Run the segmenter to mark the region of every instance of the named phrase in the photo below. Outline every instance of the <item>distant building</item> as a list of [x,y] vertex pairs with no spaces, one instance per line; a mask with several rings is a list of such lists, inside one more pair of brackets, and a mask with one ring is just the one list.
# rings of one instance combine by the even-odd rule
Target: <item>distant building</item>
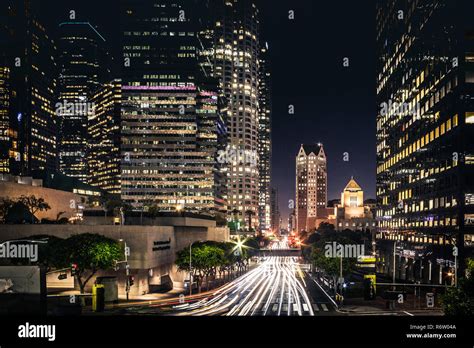
[[278,203],[278,191],[276,188],[272,188],[271,191],[271,230],[275,233],[279,233],[280,227],[280,220],[281,220],[279,208]]
[[288,220],[288,231],[291,232],[295,231],[296,229],[296,214],[294,208],[289,215]]
[[335,205],[334,211],[335,219],[335,226],[336,230],[342,230],[346,229],[355,230],[363,230],[368,229],[372,230],[376,228],[376,224],[373,215],[371,211],[371,207],[364,204],[364,194],[362,189],[352,177],[341,194],[341,203]]
[[301,145],[299,152],[296,158],[296,232],[306,231],[310,231],[318,227],[318,220],[327,218],[327,160],[322,144],[317,144],[313,145]]

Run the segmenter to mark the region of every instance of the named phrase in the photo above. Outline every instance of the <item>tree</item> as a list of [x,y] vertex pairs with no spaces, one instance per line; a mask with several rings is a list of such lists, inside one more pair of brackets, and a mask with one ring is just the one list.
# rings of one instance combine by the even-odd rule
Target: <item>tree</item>
[[62,244],[64,251],[64,258],[62,263],[62,267],[70,267],[72,263],[77,265],[77,270],[75,276],[80,288],[81,293],[84,293],[85,286],[92,277],[96,274],[98,270],[105,270],[113,268],[118,260],[122,259],[122,251],[118,242],[112,239],[96,234],[88,234],[82,234],[74,235],[65,240]]
[[38,247],[38,263],[46,268],[47,272],[48,272],[56,268],[63,268],[67,261],[67,257],[64,243],[65,239],[54,236],[46,235],[34,235],[24,239],[31,240],[39,240],[46,241],[46,243],[37,243]]
[[[342,245],[349,244],[360,244],[363,240],[363,232],[347,230],[341,231],[335,231],[333,224],[321,223],[317,231],[308,240],[312,240],[312,249],[310,255],[307,251],[303,254],[310,259],[314,266],[320,269],[333,278],[334,283],[340,273],[341,261],[339,257],[326,257],[325,252],[325,248],[326,244],[335,242]],[[349,275],[356,269],[357,259],[355,258],[343,258],[342,263],[342,270],[343,276]]]
[[474,259],[469,259],[466,261],[467,269],[467,273],[465,277],[459,279],[458,283],[458,287],[454,287],[448,288],[445,294],[441,298],[444,313],[449,316],[474,316]]
[[2,198],[0,201],[0,221],[2,221],[2,223],[5,223],[9,210],[12,208],[15,203],[14,201],[8,198]]
[[[213,269],[215,269],[224,262],[224,251],[218,247],[208,242],[200,242],[192,244],[191,253],[191,270],[192,278],[195,279],[198,287],[198,292],[201,292],[203,280],[207,277],[208,285],[209,287],[209,277],[212,273]],[[189,265],[190,261],[189,256],[189,248],[184,248],[183,250],[179,251],[175,262],[178,267],[178,271],[184,271],[189,272]]]
[[[35,195],[27,196],[22,195],[19,199],[19,202],[23,204],[29,211],[31,213],[32,217],[34,217],[37,212],[40,211],[46,211],[50,209],[52,209],[51,208],[48,203],[47,204],[43,198],[36,198],[36,196]],[[34,219],[32,218],[32,223],[34,223]]]
[[[197,242],[192,245],[191,251],[192,263],[191,268],[192,278],[196,281],[198,288],[198,292],[201,292],[203,281],[206,280],[207,289],[209,289],[209,285],[211,278],[215,276],[218,272],[221,274],[227,272],[229,276],[236,265],[239,270],[245,269],[249,256],[248,252],[243,248],[236,254],[236,244],[229,243],[210,241],[205,242]],[[187,247],[177,253],[177,257],[175,262],[178,267],[178,271],[182,271],[189,272],[189,247]]]

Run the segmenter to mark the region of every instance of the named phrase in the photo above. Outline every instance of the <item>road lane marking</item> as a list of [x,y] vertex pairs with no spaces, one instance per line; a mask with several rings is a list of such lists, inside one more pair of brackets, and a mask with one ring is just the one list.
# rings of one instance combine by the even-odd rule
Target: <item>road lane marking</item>
[[320,304],[323,310],[323,311],[327,312],[328,310],[328,309],[326,305],[327,304],[321,303],[323,304]]

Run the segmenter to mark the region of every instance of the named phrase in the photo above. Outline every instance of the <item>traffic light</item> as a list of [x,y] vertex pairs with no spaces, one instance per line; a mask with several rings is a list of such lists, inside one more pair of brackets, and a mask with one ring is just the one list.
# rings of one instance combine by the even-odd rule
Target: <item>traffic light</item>
[[134,280],[135,280],[134,276],[130,276],[132,275],[128,276],[128,282],[129,286],[133,286],[134,284]]
[[75,276],[77,274],[78,270],[78,265],[76,264],[71,264],[71,276]]

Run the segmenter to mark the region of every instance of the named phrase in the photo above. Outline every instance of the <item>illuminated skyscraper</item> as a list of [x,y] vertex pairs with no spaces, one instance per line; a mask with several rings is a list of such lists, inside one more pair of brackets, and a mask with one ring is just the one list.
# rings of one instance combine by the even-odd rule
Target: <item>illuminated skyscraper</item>
[[97,89],[92,98],[92,102],[95,106],[94,111],[88,118],[88,151],[87,156],[88,184],[99,187],[106,192],[114,194],[120,194],[120,133],[121,111],[121,81],[117,79],[107,83]]
[[308,232],[318,227],[316,224],[317,219],[325,217],[327,204],[327,162],[325,152],[321,143],[316,145],[301,145],[299,152],[296,158],[296,200],[295,204],[296,208],[296,232],[306,231]]
[[32,171],[43,170],[55,170],[57,166],[56,157],[56,118],[54,112],[57,70],[55,57],[56,47],[40,18],[37,17],[39,2],[24,0],[18,1],[6,0],[0,4],[0,43],[2,48],[0,55],[0,172],[18,175],[29,175]]
[[58,141],[59,151],[59,168],[62,173],[86,182],[88,174],[87,165],[87,157],[89,136],[87,122],[89,117],[93,115],[95,106],[92,102],[92,97],[102,83],[108,82],[110,72],[107,55],[104,45],[106,40],[90,23],[86,22],[73,21],[61,23],[59,27],[60,31],[59,45],[59,63],[60,67],[58,103],[56,105],[56,111],[59,121],[59,137]]
[[[474,42],[472,34],[474,27],[472,16],[474,5],[472,1],[429,0],[406,2],[390,0],[377,2],[377,101],[379,108],[377,119],[377,205],[379,266],[381,271],[392,274],[394,268],[396,278],[404,280],[452,284],[455,267],[453,248],[457,244],[459,254],[458,263],[461,267],[474,242],[474,103],[472,97],[474,90]],[[392,262],[394,248],[396,253],[396,265]]]
[[268,232],[272,226],[271,219],[272,214],[271,209],[271,133],[271,90],[270,81],[271,75],[268,60],[268,45],[266,44],[261,50],[260,54],[259,81],[259,112],[258,135],[258,148],[259,162],[258,166],[259,172],[259,214],[260,230],[264,233]]
[[122,0],[121,5],[124,68],[123,73],[122,99],[121,198],[139,210],[149,206],[156,206],[159,210],[168,211],[181,210],[212,213],[225,207],[220,192],[216,158],[219,144],[225,132],[217,86],[202,73],[198,56],[198,33],[201,27],[195,9],[199,2],[182,0]]
[[260,113],[259,104],[260,56],[261,43],[259,37],[259,11],[254,1],[248,0],[217,0],[212,2],[215,19],[213,30],[214,34],[214,54],[212,60],[214,76],[219,79],[222,92],[226,99],[229,107],[226,119],[229,136],[229,143],[235,151],[245,152],[251,156],[242,156],[234,161],[229,161],[226,171],[227,177],[227,199],[229,207],[228,212],[239,210],[240,220],[245,222],[247,212],[252,211],[252,227],[259,227],[259,173],[258,162],[244,160],[247,158],[258,157],[259,148],[259,121]]

